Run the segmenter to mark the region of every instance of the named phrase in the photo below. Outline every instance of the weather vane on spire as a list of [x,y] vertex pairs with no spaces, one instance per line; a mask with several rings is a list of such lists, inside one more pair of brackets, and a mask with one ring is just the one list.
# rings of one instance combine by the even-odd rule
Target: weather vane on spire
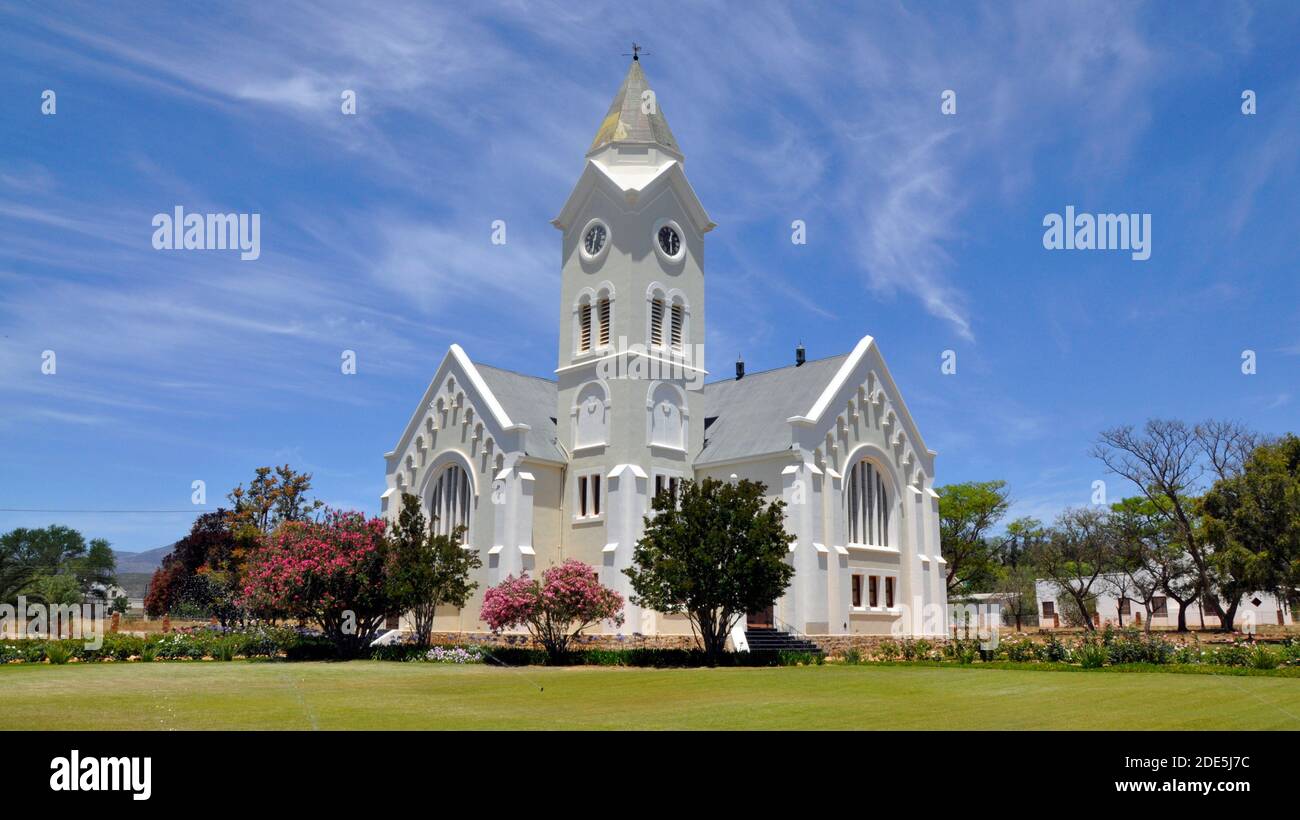
[[[632,50],[631,55],[634,61],[639,61],[639,55],[644,48],[634,41],[632,45]],[[621,56],[629,56],[626,52]]]

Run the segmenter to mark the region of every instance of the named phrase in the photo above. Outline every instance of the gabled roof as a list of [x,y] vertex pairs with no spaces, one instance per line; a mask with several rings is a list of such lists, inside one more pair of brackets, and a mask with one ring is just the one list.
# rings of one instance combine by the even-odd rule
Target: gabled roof
[[809,361],[801,366],[790,366],[746,375],[740,380],[733,379],[706,384],[703,391],[705,418],[717,418],[704,432],[705,445],[695,461],[702,463],[736,460],[790,449],[792,441],[789,419],[807,412],[839,371],[849,354]]
[[611,144],[622,143],[655,144],[681,156],[681,151],[668,125],[656,98],[648,113],[643,107],[642,94],[649,89],[649,84],[638,60],[634,59],[625,78],[596,134],[588,154]]
[[525,436],[525,450],[529,455],[544,459],[562,462],[566,460],[556,444],[556,424],[550,415],[555,411],[557,399],[557,382],[481,364],[474,364],[492,394],[513,421],[526,424],[530,427]]

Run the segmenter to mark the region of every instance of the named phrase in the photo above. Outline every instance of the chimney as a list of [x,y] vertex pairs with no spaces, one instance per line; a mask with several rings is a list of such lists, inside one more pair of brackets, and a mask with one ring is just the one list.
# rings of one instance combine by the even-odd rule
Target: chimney
[[806,362],[806,352],[802,343],[799,343],[795,350],[795,361],[796,367],[801,366]]
[[738,357],[735,367],[736,379],[738,380],[743,378],[745,374],[745,365],[742,357]]

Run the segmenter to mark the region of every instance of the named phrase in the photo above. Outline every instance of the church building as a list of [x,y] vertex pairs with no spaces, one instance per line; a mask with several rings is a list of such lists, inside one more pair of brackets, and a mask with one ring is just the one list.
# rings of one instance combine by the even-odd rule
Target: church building
[[[845,634],[944,634],[946,613],[945,559],[940,554],[934,451],[927,448],[872,336],[862,336],[847,353],[806,362],[800,348],[790,366],[747,375],[739,362],[734,376],[706,381],[702,352],[706,323],[704,245],[714,226],[684,173],[684,157],[636,56],[594,138],[576,185],[552,224],[560,231],[561,271],[557,365],[550,377],[526,375],[476,362],[456,343],[447,351],[387,460],[382,515],[395,520],[403,492],[420,496],[437,532],[467,526],[466,548],[479,552],[478,589],[465,608],[439,610],[435,631],[486,631],[479,617],[484,590],[511,575],[535,574],[572,557],[595,567],[603,583],[629,596],[628,568],[652,497],[685,479],[756,480],[787,505],[786,529],[796,537],[787,556],[796,571],[787,592],[770,611],[750,614],[749,623],[813,636]],[[690,622],[627,603],[622,634],[690,634]]]

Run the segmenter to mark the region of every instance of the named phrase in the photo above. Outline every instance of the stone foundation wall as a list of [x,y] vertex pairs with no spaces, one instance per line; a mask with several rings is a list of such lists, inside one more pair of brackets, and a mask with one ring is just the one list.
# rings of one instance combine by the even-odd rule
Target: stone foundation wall
[[[903,639],[885,635],[840,634],[842,635],[808,635],[808,639],[817,645],[827,656],[839,656],[846,650],[851,648],[856,649],[865,654],[873,653],[881,645],[885,643],[899,644]],[[937,648],[942,646],[946,643],[946,639],[929,637],[924,639],[933,647]]]
[[[616,635],[595,634],[579,636],[570,646],[574,649],[634,649],[641,648],[664,649],[692,649],[701,648],[697,639],[691,635],[620,636]],[[541,645],[526,634],[495,634],[488,632],[433,632],[431,638],[432,644],[445,646],[470,644],[490,646],[503,646],[542,649]]]

